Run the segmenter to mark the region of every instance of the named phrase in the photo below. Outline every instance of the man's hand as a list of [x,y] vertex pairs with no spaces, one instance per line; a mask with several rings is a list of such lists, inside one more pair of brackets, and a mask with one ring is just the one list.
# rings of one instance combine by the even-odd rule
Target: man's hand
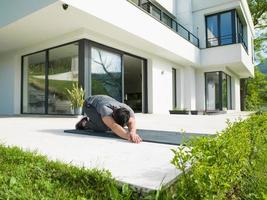
[[134,133],[131,133],[129,134],[130,136],[129,140],[133,142],[138,144],[139,143],[143,140],[141,138],[138,134]]

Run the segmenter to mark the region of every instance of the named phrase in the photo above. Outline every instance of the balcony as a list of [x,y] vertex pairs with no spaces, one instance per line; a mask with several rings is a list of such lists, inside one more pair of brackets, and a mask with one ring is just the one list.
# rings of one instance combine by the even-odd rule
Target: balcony
[[254,73],[254,70],[252,61],[247,51],[246,53],[245,43],[236,43],[232,44],[220,46],[218,46],[211,48],[201,49],[201,66],[204,67],[220,67],[224,68],[225,67],[232,71],[237,75],[242,78],[248,77],[252,77]]
[[182,37],[197,47],[199,47],[199,40],[194,34],[189,31],[183,26],[176,21],[176,17],[174,16],[165,9],[159,4],[155,1],[149,0],[126,0],[135,5],[140,9],[145,12],[152,17],[169,28]]
[[229,35],[224,35],[220,37],[207,38],[207,48],[221,46],[227,45],[240,43],[248,54],[248,48],[246,43],[242,35],[240,34],[227,34]]

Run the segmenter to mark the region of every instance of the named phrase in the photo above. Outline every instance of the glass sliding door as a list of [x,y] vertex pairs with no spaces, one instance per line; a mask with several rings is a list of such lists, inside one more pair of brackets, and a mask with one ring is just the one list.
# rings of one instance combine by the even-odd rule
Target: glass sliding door
[[22,74],[23,78],[23,96],[22,98],[23,102],[22,113],[40,114],[38,113],[44,114],[45,112],[45,63],[46,53],[44,52],[39,52],[41,53],[37,53],[23,57],[23,70]]
[[48,80],[48,114],[71,114],[71,107],[70,102],[68,99],[67,89],[71,89],[73,84],[78,83],[78,44],[75,43],[49,50],[49,57]]
[[228,98],[227,83],[227,75],[225,73],[221,73],[222,75],[221,74],[222,78],[222,110],[226,110],[228,107]]
[[134,111],[135,112],[142,112],[144,95],[143,91],[144,73],[143,75],[144,62],[142,59],[135,57],[131,55],[125,55],[123,56],[123,60],[124,66],[123,64],[124,88],[124,103],[125,103],[131,107]]
[[111,51],[105,50],[101,48],[96,47],[92,47],[91,50],[91,87],[92,95],[102,94],[110,96],[119,101],[122,101],[122,58],[121,54],[116,53]]
[[206,110],[223,110],[232,109],[231,86],[231,77],[223,72],[219,71],[221,72],[209,72],[205,73],[205,81],[206,101]]
[[206,73],[206,109],[209,110],[220,110],[220,94],[219,77],[219,72],[208,72],[210,73]]
[[78,82],[78,43],[73,43],[63,46],[49,49],[41,52],[23,56],[22,70],[23,68],[22,77],[23,82],[22,95],[22,113],[39,114],[72,114],[70,102],[68,99],[67,89],[71,89],[72,85]]

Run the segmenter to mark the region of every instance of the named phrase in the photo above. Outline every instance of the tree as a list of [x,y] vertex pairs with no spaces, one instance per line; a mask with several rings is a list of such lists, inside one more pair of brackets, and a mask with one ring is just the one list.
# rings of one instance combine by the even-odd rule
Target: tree
[[253,21],[255,28],[256,33],[256,37],[254,41],[254,46],[256,55],[259,60],[263,60],[262,59],[267,53],[267,7],[267,1],[265,0],[248,0],[249,7],[252,15]]
[[248,110],[257,110],[259,109],[266,104],[267,100],[267,76],[259,71],[257,67],[255,70],[255,77],[252,79],[248,79],[246,84],[246,92],[245,109]]
[[[267,15],[267,0],[248,0],[249,7],[251,12],[256,33],[256,37],[254,41],[254,48],[256,55],[256,57],[261,63],[264,59],[264,57],[267,53]],[[255,76],[253,79],[249,79],[245,81],[242,89],[245,90],[245,110],[256,110],[260,109],[264,104],[266,107],[267,97],[267,75],[263,74],[259,71],[257,67],[255,67]]]

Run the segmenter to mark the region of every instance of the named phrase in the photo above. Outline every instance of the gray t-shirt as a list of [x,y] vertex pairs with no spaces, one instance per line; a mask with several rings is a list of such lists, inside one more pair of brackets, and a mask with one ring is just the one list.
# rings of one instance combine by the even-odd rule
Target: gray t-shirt
[[110,97],[106,95],[95,95],[86,99],[86,103],[88,107],[91,105],[94,107],[101,116],[102,117],[108,116],[112,116],[113,110],[115,108],[126,108],[130,113],[130,117],[134,117],[134,111],[127,105],[123,103],[119,102],[111,97]]

